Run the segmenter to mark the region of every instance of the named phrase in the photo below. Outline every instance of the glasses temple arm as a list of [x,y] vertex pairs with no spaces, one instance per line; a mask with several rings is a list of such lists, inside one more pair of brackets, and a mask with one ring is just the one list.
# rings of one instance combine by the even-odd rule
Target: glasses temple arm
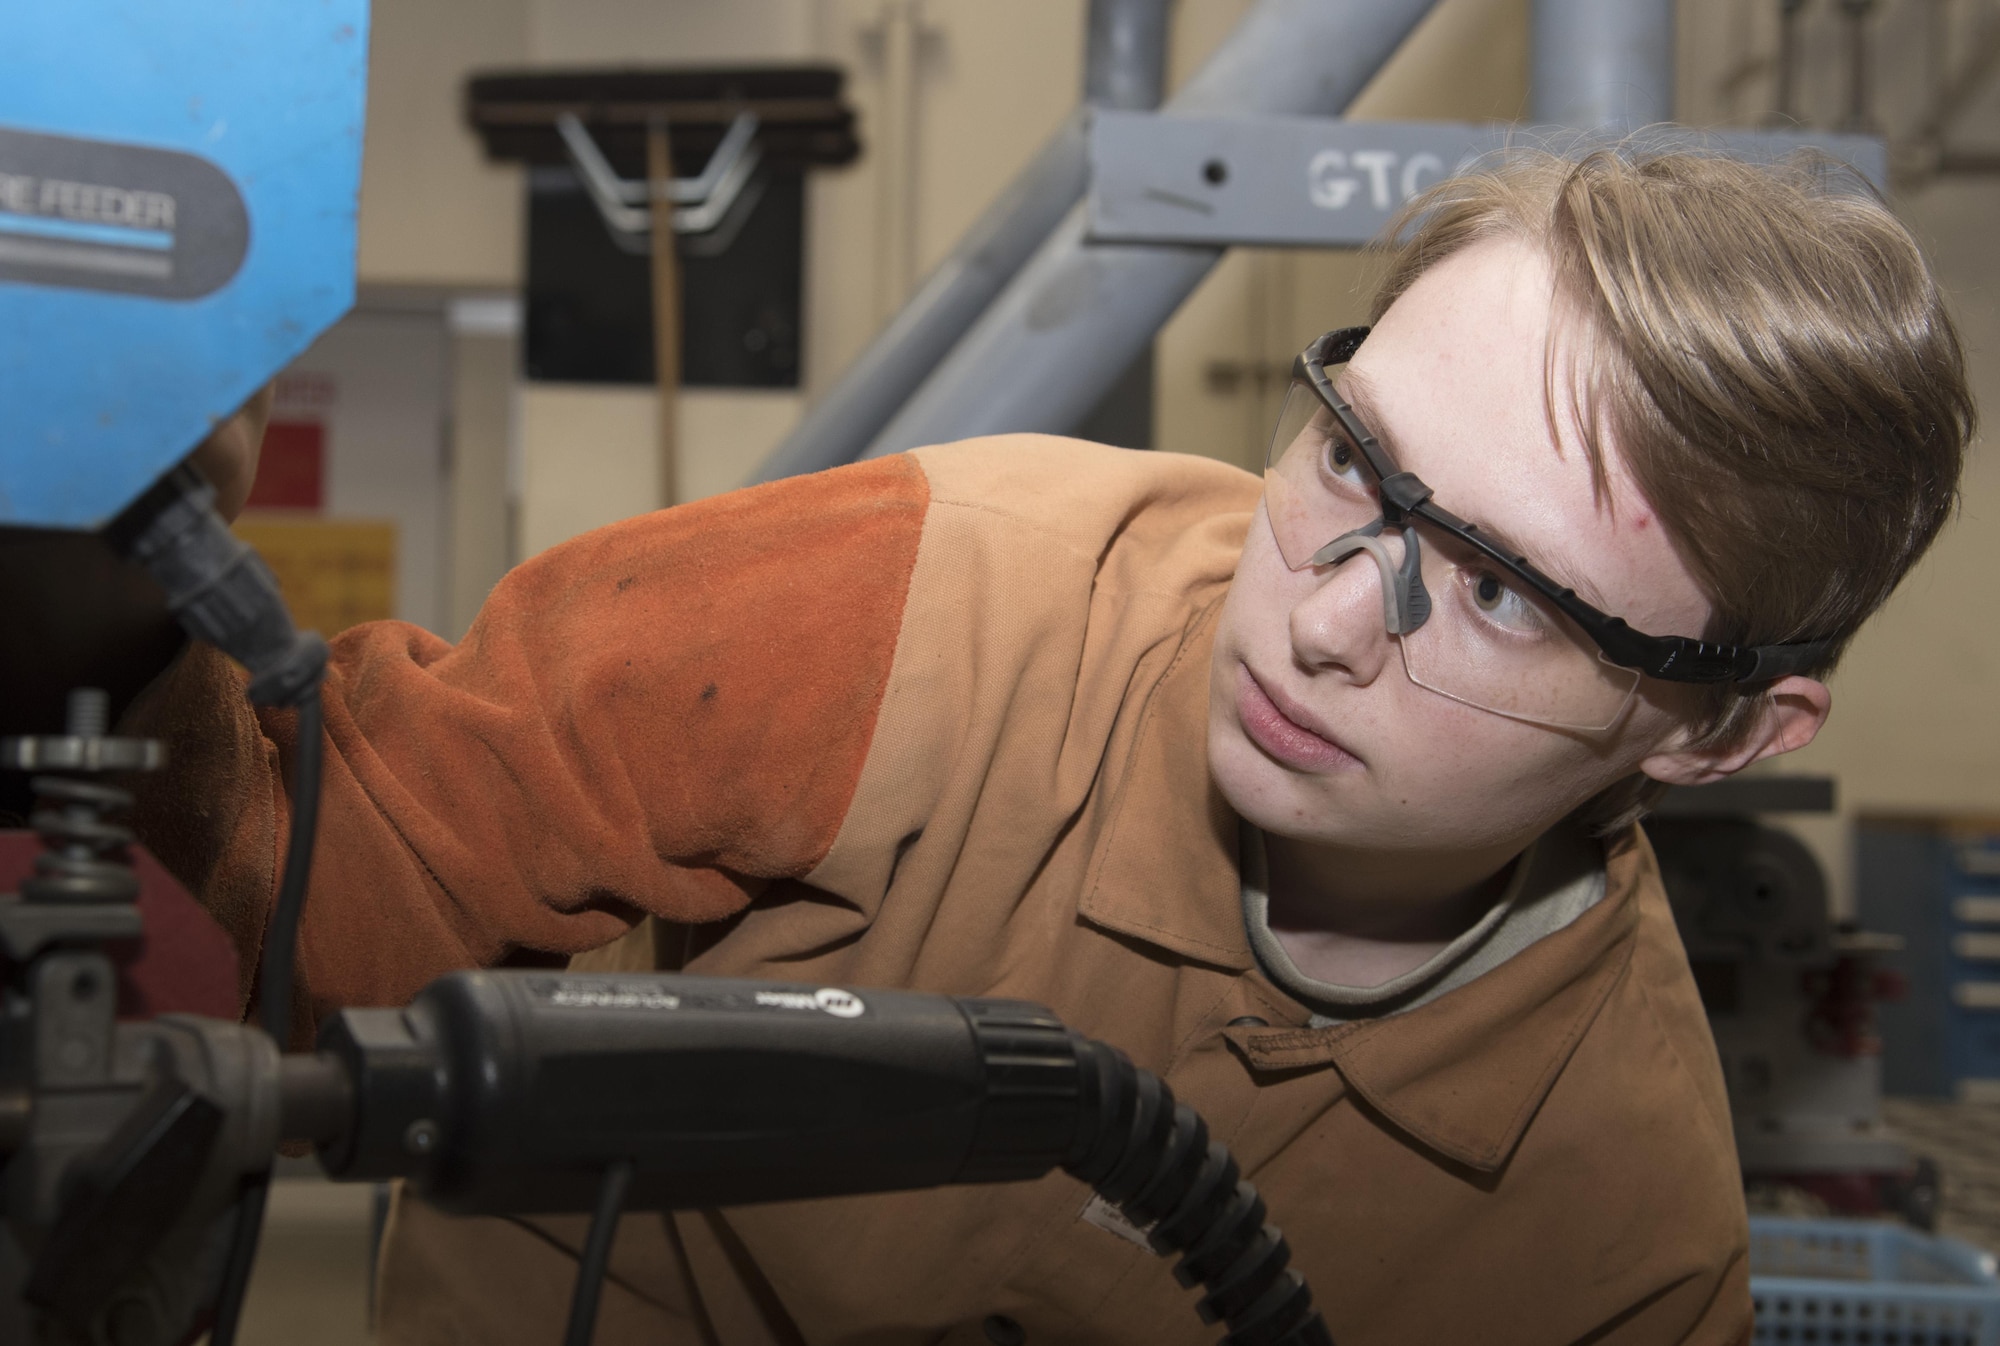
[[1708,642],[1681,636],[1656,636],[1635,630],[1623,619],[1606,614],[1536,568],[1531,562],[1492,542],[1475,524],[1467,523],[1426,498],[1409,511],[1478,550],[1527,583],[1584,630],[1611,662],[1660,680],[1700,684],[1764,682],[1824,666],[1837,642],[1818,640],[1759,646],[1742,646]]

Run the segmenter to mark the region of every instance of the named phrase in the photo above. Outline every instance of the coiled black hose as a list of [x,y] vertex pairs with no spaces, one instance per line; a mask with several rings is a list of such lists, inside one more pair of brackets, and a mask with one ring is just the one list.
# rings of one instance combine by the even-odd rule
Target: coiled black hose
[[1196,1307],[1203,1321],[1226,1326],[1225,1346],[1333,1346],[1331,1336],[1301,1274],[1289,1266],[1290,1251],[1280,1230],[1266,1223],[1264,1203],[1223,1145],[1210,1139],[1205,1122],[1158,1077],[1104,1043],[1078,1037],[1074,1045],[1081,1074],[1083,1122],[1063,1169],[1092,1187],[1144,1231],[1156,1253],[1181,1255],[1172,1272],[1182,1286],[1206,1290]]

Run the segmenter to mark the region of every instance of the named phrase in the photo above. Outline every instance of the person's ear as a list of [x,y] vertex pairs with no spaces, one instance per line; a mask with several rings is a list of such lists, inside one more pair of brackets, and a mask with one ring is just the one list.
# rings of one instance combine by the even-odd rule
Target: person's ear
[[1738,741],[1715,749],[1669,745],[1640,762],[1639,769],[1649,778],[1675,785],[1702,785],[1721,780],[1760,760],[1805,747],[1813,741],[1831,710],[1831,691],[1821,682],[1801,676],[1789,676],[1776,681],[1760,695],[1761,709],[1749,731]]

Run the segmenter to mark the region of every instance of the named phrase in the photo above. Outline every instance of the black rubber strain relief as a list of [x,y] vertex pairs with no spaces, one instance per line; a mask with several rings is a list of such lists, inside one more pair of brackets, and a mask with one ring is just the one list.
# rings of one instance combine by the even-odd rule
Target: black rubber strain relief
[[1061,1161],[1073,1144],[1081,1109],[1081,1068],[1075,1040],[1047,1008],[1025,1002],[969,998],[958,1001],[979,1047],[985,1074],[986,1099],[971,1147],[954,1181],[963,1182],[1011,1181],[1040,1177]]
[[1105,1044],[1092,1042],[1088,1066],[1096,1078],[1099,1099],[1084,1158],[1078,1163],[1066,1166],[1073,1175],[1095,1188],[1122,1158],[1134,1111],[1137,1107],[1136,1086],[1137,1069],[1123,1054]]
[[315,631],[295,633],[292,646],[282,660],[267,663],[246,688],[246,696],[254,705],[279,707],[297,706],[308,689],[318,686],[323,679],[330,652],[324,638]]
[[1154,1162],[1169,1140],[1173,1123],[1174,1098],[1165,1083],[1149,1071],[1138,1069],[1137,1074],[1136,1104],[1125,1143],[1117,1163],[1097,1186],[1098,1193],[1114,1205],[1122,1205],[1150,1176]]
[[186,527],[192,511],[210,509],[216,497],[214,489],[191,463],[184,462],[155,482],[105,527],[105,536],[118,549],[144,562],[147,549],[162,544],[144,539],[168,536]]
[[1207,1281],[1230,1265],[1263,1225],[1266,1214],[1264,1203],[1249,1182],[1239,1182],[1234,1195],[1219,1218],[1187,1252],[1172,1274],[1184,1287]]
[[1150,1238],[1155,1250],[1163,1255],[1180,1251],[1209,1227],[1229,1199],[1241,1177],[1232,1156],[1221,1143],[1212,1141],[1198,1176],[1178,1205],[1155,1223]]
[[1077,1061],[1079,1090],[1077,1123],[1070,1148],[1063,1161],[1064,1170],[1081,1178],[1081,1172],[1101,1135],[1101,1118],[1107,1103],[1107,1089],[1116,1089],[1116,1073],[1107,1069],[1110,1048],[1071,1029],[1070,1034]]
[[251,670],[250,698],[259,705],[292,705],[321,680],[328,647],[317,635],[297,633],[274,575],[254,550],[235,536],[214,509],[215,491],[196,470],[184,462],[150,488],[106,529],[113,544],[144,566],[161,588],[172,611],[189,634],[220,649]]
[[1183,1102],[1176,1105],[1173,1115],[1173,1127],[1168,1147],[1155,1164],[1152,1177],[1124,1205],[1125,1214],[1141,1227],[1151,1226],[1164,1214],[1176,1208],[1199,1175],[1207,1153],[1209,1141],[1206,1125],[1190,1106]]
[[1234,1263],[1210,1282],[1209,1292],[1196,1308],[1206,1322],[1236,1320],[1266,1293],[1289,1264],[1290,1252],[1281,1232],[1268,1225],[1263,1227]]
[[[1224,1346],[1277,1346],[1281,1343],[1297,1341],[1322,1341],[1331,1346],[1331,1337],[1319,1315],[1313,1310],[1310,1290],[1296,1270],[1287,1269],[1279,1275],[1262,1296],[1231,1320],[1232,1331],[1224,1338]],[[1316,1324],[1319,1336],[1302,1336],[1301,1332],[1309,1332]]]
[[1115,1093],[1111,1105],[1100,1118],[1100,1132],[1090,1160],[1095,1176],[1093,1181],[1100,1181],[1118,1166],[1125,1156],[1135,1118],[1143,1104],[1138,1069],[1124,1054],[1113,1049],[1108,1069]]

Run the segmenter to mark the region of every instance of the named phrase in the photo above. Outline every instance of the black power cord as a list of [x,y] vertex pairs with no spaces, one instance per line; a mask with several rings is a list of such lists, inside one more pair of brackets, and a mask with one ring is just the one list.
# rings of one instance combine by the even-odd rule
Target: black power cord
[[318,819],[323,759],[323,710],[317,683],[307,689],[297,707],[292,822],[281,884],[267,926],[260,971],[259,992],[262,1025],[281,1051],[289,1051],[298,937],[303,914]]
[[605,1173],[578,1268],[565,1337],[565,1346],[591,1346],[602,1285],[607,1271],[609,1255],[635,1167],[628,1159],[611,1164]]
[[[289,1043],[298,929],[301,924],[317,824],[323,761],[322,706],[317,683],[308,688],[298,707],[293,790],[293,818],[281,883],[267,926],[259,977],[259,996],[262,1026],[283,1052]],[[272,1176],[268,1168],[247,1180],[239,1203],[209,1346],[233,1346],[259,1242]]]
[[239,1325],[268,1199],[270,1174],[268,1169],[246,1182],[238,1203],[214,1319],[209,1338],[210,1346],[233,1346]]
[[[255,705],[296,707],[298,712],[293,785],[293,819],[281,881],[266,930],[259,983],[262,1024],[282,1053],[289,1044],[297,943],[315,840],[323,760],[320,685],[329,651],[320,635],[296,631],[272,573],[252,549],[232,534],[214,508],[215,491],[190,464],[182,464],[145,493],[107,530],[112,541],[146,568],[162,586],[170,608],[191,636],[212,644],[249,668],[249,697]],[[233,1346],[268,1201],[270,1169],[248,1178],[239,1201],[210,1346]]]

